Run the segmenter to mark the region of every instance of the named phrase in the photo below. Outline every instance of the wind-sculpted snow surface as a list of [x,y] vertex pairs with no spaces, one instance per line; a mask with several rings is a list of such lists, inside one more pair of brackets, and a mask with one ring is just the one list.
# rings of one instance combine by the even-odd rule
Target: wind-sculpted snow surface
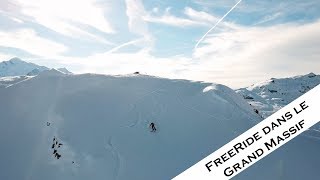
[[[227,87],[220,85],[182,80],[173,80],[141,75],[115,76],[108,76],[91,74],[75,75],[67,75],[55,70],[43,71],[40,75],[0,89],[0,179],[53,180],[62,180],[139,179],[169,179],[177,175],[254,125],[259,120],[258,116],[243,98]],[[320,144],[316,141],[300,137],[291,143],[255,165],[234,179],[300,179],[306,175],[319,177],[318,164],[320,158],[314,157],[320,150]],[[151,132],[149,125],[153,122],[156,128],[156,132]],[[303,165],[307,169],[301,172],[299,168]]]

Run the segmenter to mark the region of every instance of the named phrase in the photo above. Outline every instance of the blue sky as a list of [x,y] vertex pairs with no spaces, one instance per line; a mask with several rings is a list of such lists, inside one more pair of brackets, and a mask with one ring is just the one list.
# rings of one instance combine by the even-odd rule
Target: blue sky
[[197,43],[206,32],[227,12],[239,1],[237,0],[90,0],[0,0],[0,61],[7,60],[16,56],[28,61],[52,67],[66,67],[74,72],[79,73],[91,72],[109,74],[125,74],[137,71],[152,75],[173,78],[181,78],[221,83],[233,87],[247,86],[258,81],[273,77],[289,76],[311,72],[320,73],[320,0],[284,0],[280,1],[270,0],[242,0],[234,10],[195,47]]

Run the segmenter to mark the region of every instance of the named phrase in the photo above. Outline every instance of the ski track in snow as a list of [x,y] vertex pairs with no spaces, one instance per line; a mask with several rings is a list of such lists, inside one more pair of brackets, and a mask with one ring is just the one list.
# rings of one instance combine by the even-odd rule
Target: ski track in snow
[[[138,104],[142,103],[144,99],[150,96],[152,97],[153,94],[156,94],[160,92],[167,92],[167,91],[163,89],[169,85],[161,85],[160,87],[156,89],[146,93],[145,94],[138,98],[137,99],[132,105],[131,103],[131,107],[130,110],[125,114],[128,114],[135,110],[136,110]],[[135,112],[138,113],[138,118],[134,118],[137,120],[135,120],[129,125],[126,127],[133,127],[142,122],[141,113],[137,111]],[[145,122],[148,123],[148,121]],[[154,100],[153,102],[155,102]]]
[[112,143],[112,137],[110,137],[107,143],[104,147],[107,151],[111,152],[111,153],[113,156],[115,160],[115,167],[114,174],[115,174],[113,179],[118,179],[120,172],[122,168],[121,167],[121,158],[120,154],[117,150],[116,148]]

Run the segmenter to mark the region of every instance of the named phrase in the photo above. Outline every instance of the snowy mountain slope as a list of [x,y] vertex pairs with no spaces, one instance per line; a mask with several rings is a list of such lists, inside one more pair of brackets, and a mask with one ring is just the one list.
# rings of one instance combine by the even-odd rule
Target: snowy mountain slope
[[4,88],[20,82],[28,79],[32,77],[29,76],[11,76],[7,77],[0,77],[0,88]]
[[50,69],[44,66],[39,66],[35,64],[26,62],[18,58],[13,58],[8,61],[4,61],[0,63],[0,77],[8,76],[12,76],[27,75],[27,74],[35,69],[39,69],[37,70],[41,71]]
[[71,74],[73,73],[68,70],[69,69],[63,68],[59,68],[56,70],[60,70],[59,71],[64,73],[65,74]]
[[[21,75],[35,76],[39,74],[41,72],[45,70],[49,70],[49,68],[44,66],[40,66],[32,63],[26,62],[18,58],[13,58],[8,61],[6,61],[0,62],[0,77],[15,76],[23,76]],[[58,68],[58,70],[65,73],[66,74],[73,74],[65,68]]]
[[[4,88],[22,82],[31,78],[32,78],[42,72],[38,69],[34,69],[34,70],[30,72],[26,75],[16,76],[12,76],[0,77],[0,88]],[[72,74],[71,72],[64,68],[60,68],[55,71],[58,71],[64,74]],[[51,70],[56,70],[54,69],[53,69]],[[46,69],[45,71],[47,71]]]
[[[108,76],[91,74],[75,75],[67,75],[53,69],[49,71],[45,71],[34,77],[5,88],[0,88],[0,160],[0,179],[65,180],[112,179],[170,179],[211,153],[255,124],[260,119],[243,98],[227,87],[220,85],[182,80],[172,80],[142,75],[120,76]],[[299,137],[288,145],[258,163],[234,179],[293,179],[300,179],[304,177],[319,177],[320,172],[316,170],[320,157],[305,156],[320,152],[320,145],[317,141],[303,137]],[[295,171],[297,161],[307,169],[302,172]],[[150,132],[149,125],[153,121],[157,129],[155,133]],[[57,153],[61,156],[58,160]],[[304,158],[300,159],[303,154]]]
[[[251,106],[264,118],[266,118],[275,112],[288,104],[320,83],[320,76],[313,73],[310,73],[305,75],[288,78],[277,79],[273,78],[267,81],[252,85],[246,88],[237,89],[236,92],[244,97]],[[315,139],[320,139],[320,122],[311,128],[306,131],[303,135]]]
[[246,88],[237,89],[236,92],[244,97],[253,107],[259,111],[263,118],[265,118],[269,116],[303,94],[317,85],[320,84],[320,75],[315,75],[314,73],[310,73],[302,76],[294,76],[296,77],[277,79],[273,78],[267,81],[252,85]]
[[27,72],[27,76],[35,76],[39,74],[39,73],[43,71],[37,68],[36,68],[34,69],[28,73]]

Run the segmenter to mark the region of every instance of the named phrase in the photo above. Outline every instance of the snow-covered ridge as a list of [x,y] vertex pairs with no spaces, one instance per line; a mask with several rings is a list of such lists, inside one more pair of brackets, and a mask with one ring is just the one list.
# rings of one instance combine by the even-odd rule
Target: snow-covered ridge
[[60,76],[64,75],[68,75],[72,74],[71,72],[63,70],[62,72],[61,69],[55,69],[39,71],[39,69],[34,69],[34,70],[28,73],[27,75],[13,76],[0,77],[0,88],[5,88],[21,82],[22,82],[40,74],[43,76],[56,76],[60,75]]
[[59,71],[64,73],[65,74],[74,74],[67,69],[65,68],[59,68],[56,70],[60,70]]
[[12,85],[26,80],[32,77],[28,76],[10,76],[8,77],[0,77],[0,88],[5,88]]
[[265,118],[269,116],[281,108],[288,104],[320,83],[320,76],[313,73],[309,73],[309,74],[287,78],[283,78],[279,79],[273,78],[269,80],[249,86],[250,87],[242,88],[235,91],[244,97],[254,108],[258,110],[261,115]]
[[[141,75],[130,76],[110,76],[90,74],[74,75],[66,75],[54,69],[42,72],[37,76],[12,85],[6,88],[0,88],[0,134],[0,144],[7,144],[1,147],[0,165],[7,170],[0,170],[0,179],[129,179],[169,179],[181,172],[253,125],[259,119],[248,104],[239,96],[226,86],[182,80],[172,80]],[[56,151],[60,156],[58,160],[53,153],[52,143],[54,138],[62,144]],[[152,121],[158,130],[154,133],[150,132],[149,125]],[[213,143],[207,143],[212,137],[216,137]],[[209,85],[211,90],[204,91]]]
[[[0,179],[60,180],[64,179],[73,180],[102,179],[118,180],[137,179],[151,179],[155,180],[170,179],[211,153],[254,125],[260,120],[258,116],[242,97],[226,86],[208,83],[166,79],[137,74],[132,76],[111,76],[92,74],[70,75],[53,69],[42,72],[38,75],[0,89],[0,141],[1,147],[0,160]],[[320,160],[320,156],[309,156],[320,150],[320,143],[304,137],[299,137],[239,175],[234,179],[301,179],[305,177],[320,177],[320,172],[314,170]],[[296,163],[304,164],[305,171],[292,171]],[[150,124],[155,123],[156,132],[151,132]],[[307,147],[302,152],[301,147]],[[292,157],[304,157],[298,159]]]

